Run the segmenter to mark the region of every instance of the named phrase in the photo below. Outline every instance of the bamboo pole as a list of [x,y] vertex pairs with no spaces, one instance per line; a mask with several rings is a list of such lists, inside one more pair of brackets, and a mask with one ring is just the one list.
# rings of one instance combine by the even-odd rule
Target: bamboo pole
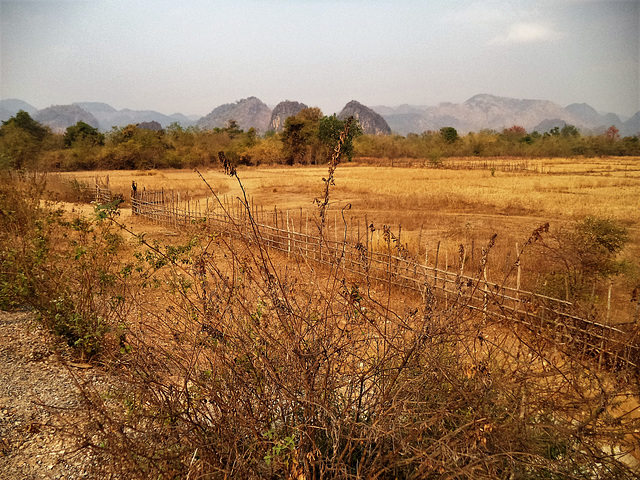
[[441,242],[439,240],[437,243],[435,259],[434,276],[434,288],[437,288],[438,274],[438,270],[439,254]]
[[516,266],[517,270],[516,275],[516,291],[515,298],[516,296],[515,312],[517,313],[519,312],[520,300],[521,276],[521,252],[517,241],[515,245],[516,251]]
[[608,288],[607,305],[607,312],[606,317],[607,323],[608,323],[610,319],[611,307],[611,301],[612,293],[613,281],[611,280],[610,279]]
[[367,252],[367,256],[369,256],[369,225],[367,216],[365,213],[365,251]]
[[289,210],[287,210],[286,214],[287,234],[287,251],[288,257],[290,257],[291,251],[291,232],[289,224]]

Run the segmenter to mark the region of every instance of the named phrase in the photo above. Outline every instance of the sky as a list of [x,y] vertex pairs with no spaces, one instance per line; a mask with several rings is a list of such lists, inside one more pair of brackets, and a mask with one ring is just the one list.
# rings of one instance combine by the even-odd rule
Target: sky
[[485,93],[506,97],[551,100],[561,105],[585,102],[600,111],[631,116],[640,109],[640,0],[341,0],[260,0],[206,1],[0,0],[0,98],[19,98],[39,108],[82,101],[106,102],[117,109],[155,110],[167,114],[205,115],[218,106],[254,95],[272,107],[285,99],[320,107],[325,114],[338,113],[347,102],[354,99],[368,106],[435,105],[441,102],[461,103],[476,94]]

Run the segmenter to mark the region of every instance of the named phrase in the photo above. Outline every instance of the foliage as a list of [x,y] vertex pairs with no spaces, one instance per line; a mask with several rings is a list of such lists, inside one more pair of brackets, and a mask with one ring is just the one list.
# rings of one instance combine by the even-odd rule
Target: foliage
[[589,277],[599,277],[606,278],[619,272],[619,265],[615,260],[618,253],[622,251],[629,239],[628,232],[625,227],[610,219],[589,216],[573,225],[571,229],[563,235],[568,250],[572,252],[579,267],[583,274]]
[[525,127],[514,125],[511,127],[503,130],[502,135],[509,140],[517,140],[515,141],[522,140],[527,134]]
[[565,138],[571,138],[569,137],[577,138],[581,135],[578,129],[574,126],[575,125],[565,124],[560,131],[560,135]]
[[14,117],[2,122],[0,129],[0,169],[14,168],[12,169],[34,168],[38,162],[38,157],[42,149],[46,139],[50,134],[49,129],[34,121],[28,113],[21,110]]
[[104,145],[104,135],[96,128],[92,127],[84,122],[80,121],[75,125],[67,128],[63,137],[63,142],[66,147],[71,147],[78,143],[88,144],[92,146],[99,145]]
[[611,219],[588,216],[540,242],[542,257],[539,261],[542,265],[546,265],[547,274],[544,279],[543,293],[554,296],[582,302],[588,310],[597,299],[593,295],[604,288],[603,281],[624,271],[624,263],[618,260],[618,256],[629,240],[628,229]]
[[0,295],[0,308],[32,308],[42,323],[53,332],[61,336],[83,356],[90,357],[100,353],[106,345],[116,317],[122,305],[121,284],[117,277],[118,266],[117,255],[122,245],[122,238],[112,230],[108,223],[78,217],[67,221],[62,211],[46,200],[46,177],[5,173],[0,184]]
[[612,125],[607,130],[604,135],[607,140],[611,142],[614,142],[620,139],[619,131],[616,127]]
[[[326,162],[344,124],[334,115],[325,117],[318,108],[308,108],[285,120],[285,130],[280,135],[269,131],[262,137],[253,127],[244,132],[235,120],[230,120],[224,128],[204,129],[193,127],[184,128],[175,122],[163,131],[153,131],[132,125],[114,128],[105,135],[81,122],[67,129],[64,135],[54,135],[23,112],[4,123],[0,130],[0,168],[38,168],[49,170],[187,168],[210,166],[217,162],[217,152],[222,151],[236,165],[314,163]],[[640,155],[640,142],[637,135],[621,138],[615,126],[600,134],[583,135],[575,126],[567,124],[544,133],[526,131],[523,127],[515,125],[500,132],[485,130],[460,135],[454,127],[445,127],[436,131],[425,131],[420,134],[371,136],[362,134],[361,127],[352,130],[342,152],[350,160],[356,157],[386,158],[391,160],[404,158],[421,159],[421,164],[439,167],[450,157],[466,156],[562,157],[616,155]]]
[[[381,279],[353,280],[342,256],[336,254],[324,267],[283,257],[267,248],[272,239],[262,234],[247,208],[246,215],[253,237],[196,225],[182,241],[162,244],[139,235],[132,262],[117,262],[124,241],[112,228],[117,209],[99,205],[96,219],[67,217],[40,202],[46,188],[43,177],[11,176],[3,179],[0,192],[0,287],[19,305],[32,305],[46,325],[88,356],[117,347],[118,388],[100,396],[81,384],[83,408],[94,422],[85,429],[71,432],[83,448],[92,448],[105,460],[95,464],[97,478],[575,478],[631,479],[636,476],[601,445],[615,445],[622,431],[636,431],[638,420],[614,415],[621,387],[587,362],[555,349],[542,338],[511,328],[508,310],[495,319],[469,303],[464,291],[481,285],[481,273],[444,299],[428,285],[409,303]],[[626,242],[626,232],[614,222],[587,218],[556,238],[613,257]],[[338,162],[336,153],[326,184],[325,206]],[[386,235],[387,249],[397,248],[398,240]],[[481,253],[485,262],[493,245],[491,241]],[[229,143],[249,140],[240,132]],[[232,164],[225,163],[226,170],[238,178]],[[436,134],[426,139],[440,148]]]
[[7,127],[13,126],[22,130],[32,136],[35,140],[42,141],[49,132],[49,130],[38,122],[32,119],[28,112],[21,110],[14,116],[2,122],[2,127],[9,126]]
[[467,306],[462,296],[448,299],[447,307],[429,292],[410,311],[394,310],[392,292],[380,299],[368,285],[351,283],[339,262],[322,273],[297,265],[298,275],[291,275],[290,267],[266,249],[265,238],[236,239],[199,230],[186,244],[163,246],[140,239],[146,250],[137,255],[139,269],[144,272],[154,297],[170,298],[169,306],[138,305],[152,321],[141,325],[126,363],[132,379],[120,396],[126,408],[122,415],[111,415],[108,404],[90,403],[87,407],[107,424],[96,437],[92,431],[82,440],[115,461],[103,462],[130,478],[210,478],[488,478],[634,478],[632,473],[598,446],[609,430],[605,412],[618,385],[607,387],[593,370],[567,356],[556,362],[546,353],[541,341],[517,340]]
[[440,129],[440,133],[446,143],[454,143],[459,138],[458,133],[456,129],[452,127],[444,127]]
[[286,119],[281,137],[282,141],[282,149],[285,163],[289,165],[296,163],[308,163],[315,162],[319,143],[318,140],[318,133],[319,123],[322,117],[322,112],[317,108],[304,108],[297,114]]
[[[326,116],[320,119],[318,126],[318,138],[320,142],[325,148],[329,155],[331,150],[338,142],[342,131],[344,130],[347,120],[338,120],[335,114],[331,116]],[[357,121],[352,123],[341,149],[342,155],[346,156],[350,162],[355,154],[353,140],[363,135],[363,131]]]

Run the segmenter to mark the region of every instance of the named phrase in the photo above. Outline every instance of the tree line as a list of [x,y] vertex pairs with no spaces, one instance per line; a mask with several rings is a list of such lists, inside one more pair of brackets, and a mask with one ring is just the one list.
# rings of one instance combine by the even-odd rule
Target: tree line
[[[236,121],[230,120],[223,128],[205,129],[194,127],[183,128],[178,122],[158,131],[133,125],[114,127],[105,134],[83,122],[68,127],[64,133],[54,133],[22,111],[1,124],[0,131],[0,168],[59,170],[185,168],[207,166],[217,163],[219,151],[236,165],[283,164],[312,164],[325,163],[346,123],[334,115],[326,116],[317,108],[305,108],[296,115],[287,118],[282,133],[270,131],[261,136],[254,128],[242,130]],[[523,127],[515,125],[500,132],[488,129],[461,135],[452,126],[419,134],[375,136],[363,134],[362,128],[355,122],[342,149],[342,156],[350,161],[355,157],[427,159],[431,165],[439,165],[448,157],[485,157],[502,156],[525,157],[640,156],[639,136],[621,137],[617,128],[612,126],[602,134],[583,135],[574,125],[556,127],[545,133],[528,132]]]

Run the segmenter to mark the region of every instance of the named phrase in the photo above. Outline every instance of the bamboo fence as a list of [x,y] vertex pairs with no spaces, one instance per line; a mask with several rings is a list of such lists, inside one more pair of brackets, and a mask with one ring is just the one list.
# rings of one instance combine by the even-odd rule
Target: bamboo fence
[[484,318],[491,317],[518,322],[536,334],[550,340],[558,347],[596,359],[602,365],[617,369],[628,368],[638,371],[640,363],[640,345],[635,324],[612,326],[576,316],[571,302],[520,290],[520,265],[516,261],[515,285],[498,284],[488,280],[486,261],[472,276],[464,273],[466,253],[461,246],[459,262],[455,270],[450,269],[449,261],[439,258],[439,243],[430,265],[426,254],[423,262],[412,255],[400,241],[401,230],[395,235],[390,228],[376,229],[365,220],[364,225],[351,223],[338,211],[331,212],[321,228],[316,216],[300,209],[294,212],[278,210],[268,211],[250,201],[246,204],[237,198],[213,197],[195,201],[189,197],[173,191],[148,191],[132,190],[131,201],[133,214],[142,216],[153,222],[178,229],[196,224],[255,242],[288,255],[339,268],[368,282],[375,281],[425,296],[435,296],[447,307],[462,302],[466,307],[481,312]]
[[98,203],[109,203],[112,199],[109,176],[107,175],[104,181],[97,176],[95,178],[95,201]]

